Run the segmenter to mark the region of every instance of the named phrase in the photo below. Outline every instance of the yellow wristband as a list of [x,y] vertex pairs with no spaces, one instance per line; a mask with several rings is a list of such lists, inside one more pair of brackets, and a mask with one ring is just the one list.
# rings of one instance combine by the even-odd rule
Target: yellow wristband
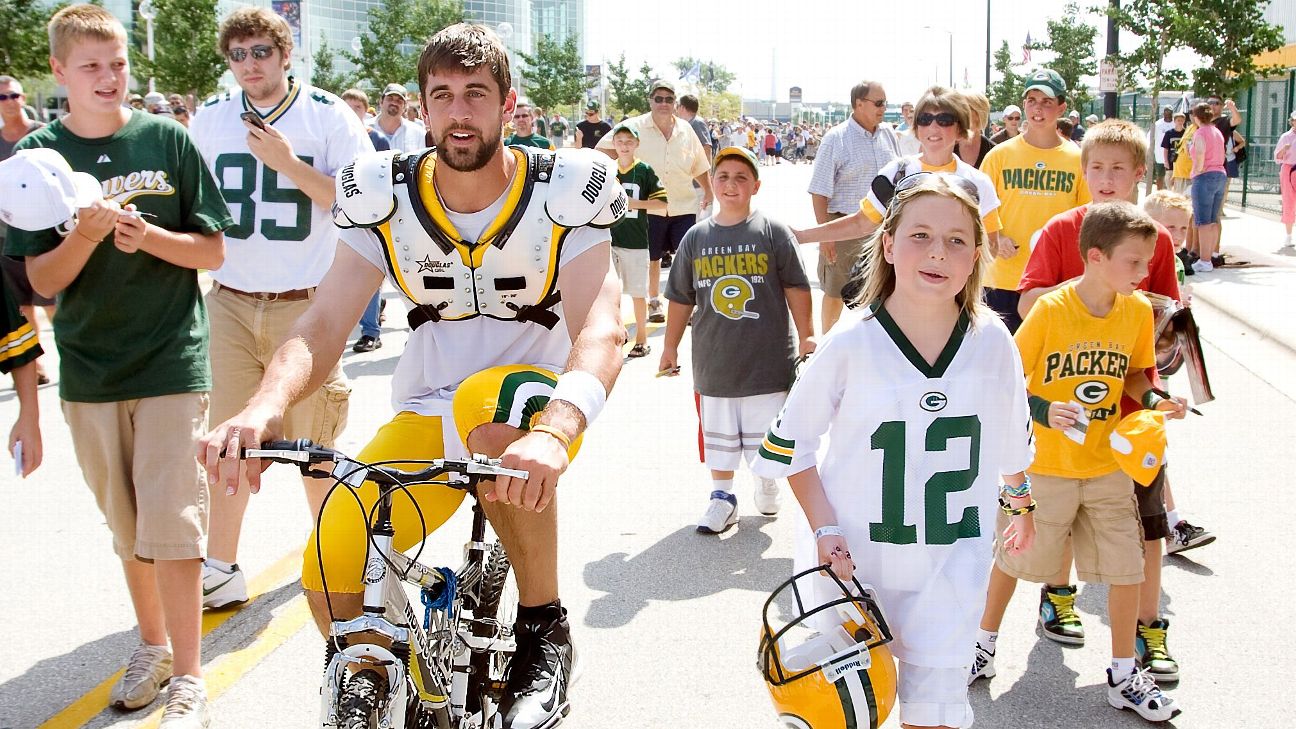
[[564,449],[570,449],[571,445],[571,439],[563,432],[553,427],[541,424],[531,425],[530,432],[538,432],[547,434],[558,440],[562,445]]

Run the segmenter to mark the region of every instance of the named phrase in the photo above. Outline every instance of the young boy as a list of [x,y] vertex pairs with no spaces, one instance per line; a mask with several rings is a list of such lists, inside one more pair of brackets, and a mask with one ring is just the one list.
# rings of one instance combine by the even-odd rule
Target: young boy
[[[1150,486],[1136,488],[1145,543],[1145,575],[1140,601],[1140,646],[1148,648],[1139,655],[1141,663],[1160,681],[1176,681],[1179,667],[1169,653],[1165,633],[1169,623],[1158,615],[1161,586],[1161,539],[1174,537],[1166,518],[1166,502],[1171,500],[1164,468]],[[1146,139],[1139,127],[1125,120],[1108,120],[1090,127],[1082,143],[1081,158],[1086,182],[1096,202],[1125,200],[1134,192],[1145,171]],[[1092,206],[1083,205],[1052,218],[1041,230],[1019,283],[1021,316],[1025,317],[1040,296],[1057,289],[1085,272],[1079,244],[1080,228]],[[1085,630],[1074,608],[1075,587],[1070,584],[1070,554],[1064,556],[1064,566],[1040,593],[1040,624],[1046,637],[1063,643],[1082,644]],[[1158,225],[1155,251],[1150,261],[1148,276],[1137,288],[1179,301],[1181,295],[1175,271],[1176,256],[1170,234]],[[1136,400],[1125,398],[1120,409],[1127,414],[1142,407]],[[1146,372],[1150,381],[1159,385],[1155,367]]]
[[60,10],[49,23],[50,63],[56,81],[67,88],[69,114],[21,140],[18,150],[45,147],[59,152],[75,171],[86,172],[101,182],[103,198],[80,210],[69,233],[10,230],[5,253],[24,257],[33,288],[45,295],[61,294],[54,335],[60,354],[60,398],[80,466],[110,528],[138,620],[141,640],[109,700],[125,710],[146,707],[170,678],[162,727],[206,727],[209,720],[201,664],[201,568],[205,547],[209,490],[194,456],[196,442],[205,430],[210,378],[207,315],[200,296],[197,269],[217,269],[224,260],[223,230],[234,223],[215,183],[184,128],[173,120],[124,107],[130,74],[126,33],[121,23],[101,7],[81,3]]
[[1192,275],[1191,263],[1186,261],[1187,255],[1186,246],[1188,234],[1192,221],[1192,208],[1190,199],[1184,195],[1167,190],[1159,190],[1144,199],[1143,209],[1168,232],[1171,238],[1175,253],[1175,267],[1177,280],[1183,296],[1187,298],[1188,294],[1184,289],[1186,275]]
[[628,356],[632,358],[644,357],[651,351],[647,341],[647,305],[649,270],[648,217],[638,211],[663,210],[667,209],[667,194],[652,167],[635,156],[639,143],[639,132],[632,127],[622,124],[613,129],[613,146],[617,155],[618,179],[626,190],[628,209],[625,216],[612,227],[612,259],[622,284],[623,293],[631,297],[635,321],[635,340]]
[[1165,400],[1154,394],[1145,369],[1154,365],[1152,309],[1146,298],[1133,292],[1147,276],[1159,231],[1151,218],[1130,203],[1115,201],[1090,206],[1079,231],[1079,248],[1084,267],[1082,277],[1038,298],[1015,337],[1022,359],[1036,431],[1037,456],[1029,472],[1035,497],[1037,535],[1034,550],[1024,555],[1011,554],[998,544],[971,679],[992,673],[992,657],[983,646],[994,646],[999,625],[1018,579],[1049,583],[1064,565],[1068,541],[1073,542],[1079,578],[1109,585],[1108,605],[1113,660],[1108,675],[1108,701],[1113,707],[1133,710],[1148,721],[1164,721],[1181,712],[1174,701],[1160,692],[1146,667],[1136,667],[1135,640],[1139,606],[1139,586],[1144,580],[1143,538],[1130,478],[1122,473],[1114,459],[1108,437],[1119,420],[1121,395],[1126,394],[1174,418],[1183,418],[1186,403],[1180,398]]
[[[699,314],[693,324],[693,373],[702,433],[703,460],[711,471],[713,488],[707,510],[696,526],[699,532],[718,535],[737,523],[737,500],[733,493],[733,478],[741,460],[753,461],[766,429],[780,410],[793,381],[795,359],[814,350],[809,282],[796,251],[795,237],[791,228],[752,210],[751,199],[760,190],[759,163],[754,153],[742,147],[725,147],[715,157],[711,176],[719,211],[684,234],[677,265],[672,267],[665,294],[670,303],[660,373],[678,374],[678,346],[696,306]],[[762,478],[756,492],[756,509],[766,516],[778,513],[780,497],[776,481]],[[790,324],[795,324],[797,343],[795,347]]]

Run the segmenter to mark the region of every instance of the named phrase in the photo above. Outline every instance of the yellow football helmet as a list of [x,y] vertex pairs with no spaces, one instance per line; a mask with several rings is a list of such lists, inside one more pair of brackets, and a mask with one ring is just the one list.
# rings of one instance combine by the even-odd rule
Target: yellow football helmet
[[[893,639],[874,593],[854,578],[848,586],[825,565],[794,575],[775,590],[765,602],[758,665],[778,715],[780,726],[789,729],[876,729],[887,719],[896,702],[897,667],[887,644]],[[777,630],[771,627],[770,610],[787,610],[788,592],[797,616]],[[825,601],[812,597],[826,586],[841,595]],[[800,643],[795,643],[799,633],[807,633],[814,627],[821,629]]]
[[714,281],[711,288],[711,302],[714,311],[727,318],[736,321],[746,318],[759,319],[759,313],[748,311],[747,306],[755,297],[755,291],[751,282],[741,276],[735,275],[727,275],[719,278]]

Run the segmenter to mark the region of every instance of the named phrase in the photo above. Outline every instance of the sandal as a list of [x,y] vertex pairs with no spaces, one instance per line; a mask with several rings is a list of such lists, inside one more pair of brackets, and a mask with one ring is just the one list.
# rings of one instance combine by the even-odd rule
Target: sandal
[[649,345],[645,343],[637,343],[632,347],[627,356],[631,358],[637,358],[646,356],[652,351]]

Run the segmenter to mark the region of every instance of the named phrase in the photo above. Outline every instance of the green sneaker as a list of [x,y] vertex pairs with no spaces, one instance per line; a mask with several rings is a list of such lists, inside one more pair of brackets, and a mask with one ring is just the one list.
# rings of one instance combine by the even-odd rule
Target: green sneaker
[[1057,586],[1044,585],[1041,589],[1039,613],[1039,623],[1046,637],[1060,643],[1081,646],[1085,641],[1084,629],[1079,616],[1074,607],[1076,589],[1075,585]]
[[1157,683],[1171,683],[1179,681],[1179,666],[1168,650],[1167,637],[1169,624],[1167,619],[1160,618],[1145,626],[1140,622],[1137,627],[1135,654],[1137,664],[1146,670]]

